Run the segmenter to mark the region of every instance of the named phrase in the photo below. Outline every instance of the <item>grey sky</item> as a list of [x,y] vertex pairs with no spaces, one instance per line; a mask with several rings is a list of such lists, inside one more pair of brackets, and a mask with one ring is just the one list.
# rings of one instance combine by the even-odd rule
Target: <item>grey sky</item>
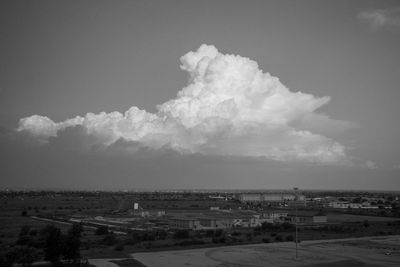
[[[1,1],[0,6],[0,87],[1,163],[2,161],[0,187],[92,187],[117,188],[125,187],[200,188],[289,188],[295,185],[304,188],[400,189],[400,183],[400,147],[399,102],[400,96],[400,28],[399,1]],[[136,155],[99,150],[81,151],[80,146],[90,145],[92,140],[79,137],[65,143],[54,141],[45,147],[31,146],[26,137],[14,136],[20,118],[37,114],[59,121],[92,112],[125,111],[133,105],[154,113],[156,106],[176,97],[177,92],[187,85],[187,75],[179,67],[179,58],[190,51],[194,51],[203,43],[214,45],[224,54],[237,54],[257,61],[261,69],[275,76],[292,91],[299,91],[319,97],[330,96],[331,101],[319,110],[333,119],[349,122],[346,127],[319,127],[318,132],[349,148],[348,154],[353,158],[353,166],[322,166],[318,164],[283,162],[229,156],[185,155],[169,151],[153,151],[139,161]],[[75,143],[80,143],[79,149],[70,148]]]

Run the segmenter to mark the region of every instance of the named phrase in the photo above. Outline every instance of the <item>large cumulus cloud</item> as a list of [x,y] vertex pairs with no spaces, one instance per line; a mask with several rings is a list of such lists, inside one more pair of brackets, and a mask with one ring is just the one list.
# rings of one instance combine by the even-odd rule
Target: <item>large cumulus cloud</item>
[[327,137],[307,129],[302,122],[312,120],[319,123],[329,123],[330,117],[316,113],[317,109],[329,102],[329,97],[316,97],[310,94],[291,91],[280,82],[278,78],[260,70],[257,63],[247,58],[236,55],[226,55],[219,52],[214,46],[202,45],[197,51],[188,53],[181,58],[181,69],[188,72],[190,78],[187,86],[178,92],[177,97],[158,106],[156,113],[150,113],[133,106],[124,113],[116,112],[94,114],[90,113],[60,122],[54,122],[48,117],[36,115],[20,119],[18,130],[27,132],[37,139],[44,143],[51,139],[57,138],[58,134],[68,128],[78,126],[82,127],[87,135],[96,137],[96,142],[107,147],[121,139],[134,142],[153,149],[168,148],[184,153],[197,153],[221,155],[254,156],[262,156],[272,159],[286,161],[302,161],[328,163],[340,163],[347,162],[346,148],[341,144]]

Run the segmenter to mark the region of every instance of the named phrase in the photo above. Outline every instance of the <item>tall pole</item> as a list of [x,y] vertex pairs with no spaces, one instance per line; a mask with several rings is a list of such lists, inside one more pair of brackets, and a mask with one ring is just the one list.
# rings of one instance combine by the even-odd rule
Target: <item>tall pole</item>
[[294,187],[295,197],[295,255],[296,261],[298,258],[298,227],[297,222],[298,224],[298,217],[297,202],[298,198],[297,196],[297,192],[298,188],[296,187]]

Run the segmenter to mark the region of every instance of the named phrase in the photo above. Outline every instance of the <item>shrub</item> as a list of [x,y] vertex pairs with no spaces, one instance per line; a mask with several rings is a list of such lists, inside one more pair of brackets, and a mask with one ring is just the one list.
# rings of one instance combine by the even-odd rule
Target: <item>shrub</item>
[[205,234],[206,237],[213,237],[214,235],[214,231],[212,230],[207,230]]
[[294,229],[294,225],[290,223],[286,222],[285,222],[283,223],[282,224],[282,228],[285,230],[290,230]]
[[123,251],[124,249],[124,245],[123,244],[119,244],[115,246],[114,249],[116,251]]
[[95,234],[98,235],[104,235],[109,234],[109,230],[107,226],[99,226],[96,230]]
[[270,239],[268,238],[263,238],[262,241],[264,243],[270,243]]
[[294,241],[294,237],[291,235],[287,236],[286,237],[286,241]]
[[111,233],[107,235],[103,238],[103,241],[102,239],[103,244],[110,246],[114,245],[117,241],[117,240],[114,234],[112,233]]
[[29,236],[35,236],[39,233],[38,232],[36,229],[32,229],[34,230],[31,230],[29,234],[31,235]]
[[217,229],[214,234],[215,237],[221,237],[224,233],[225,232],[221,229]]
[[189,238],[190,236],[189,230],[177,230],[174,235],[175,240],[176,239],[180,239]]
[[206,243],[202,240],[198,239],[194,239],[190,240],[186,240],[179,243],[180,246],[183,246],[198,245]]

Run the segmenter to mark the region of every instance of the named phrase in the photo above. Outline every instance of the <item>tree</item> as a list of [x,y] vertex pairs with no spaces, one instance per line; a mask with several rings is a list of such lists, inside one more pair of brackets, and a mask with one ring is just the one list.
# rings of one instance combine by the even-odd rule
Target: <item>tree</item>
[[73,261],[76,264],[81,257],[80,252],[81,241],[80,239],[83,229],[81,224],[73,224],[66,237],[65,238],[64,246],[63,247],[63,251],[64,259]]
[[5,267],[11,267],[16,263],[20,264],[22,267],[26,267],[31,266],[33,262],[39,259],[39,254],[37,250],[35,248],[26,246],[16,246],[12,248],[1,247],[0,250],[0,266]]
[[167,236],[167,232],[164,230],[158,230],[158,232],[157,230],[155,234],[157,238],[157,239],[161,240],[165,240]]
[[174,235],[175,240],[176,239],[180,239],[189,238],[190,236],[189,230],[177,230]]
[[217,229],[214,234],[215,237],[220,237],[224,235],[224,231],[221,229]]
[[0,266],[8,267],[12,267],[12,266],[16,259],[14,253],[11,253],[11,251],[9,251],[7,246],[0,246]]
[[99,226],[96,230],[95,234],[98,235],[105,235],[109,233],[109,230],[107,226]]
[[49,261],[54,265],[52,266],[56,266],[60,264],[60,258],[62,254],[63,250],[63,237],[60,229],[55,226],[51,225],[47,225],[46,227],[41,230],[41,234],[44,236],[45,242],[44,246],[45,260]]
[[29,235],[31,227],[26,225],[24,226],[22,226],[17,240],[16,243],[18,245],[31,245],[33,241],[32,237]]
[[39,255],[37,250],[35,248],[31,247],[23,246],[19,246],[21,247],[16,247],[15,246],[14,251],[16,258],[16,262],[20,264],[24,267],[27,267],[32,265],[32,263],[39,259]]
[[103,243],[104,244],[110,246],[115,245],[117,241],[117,239],[114,233],[112,232],[111,232],[105,236],[102,241]]
[[286,236],[286,241],[294,241],[294,239],[293,235],[288,235],[290,236]]

